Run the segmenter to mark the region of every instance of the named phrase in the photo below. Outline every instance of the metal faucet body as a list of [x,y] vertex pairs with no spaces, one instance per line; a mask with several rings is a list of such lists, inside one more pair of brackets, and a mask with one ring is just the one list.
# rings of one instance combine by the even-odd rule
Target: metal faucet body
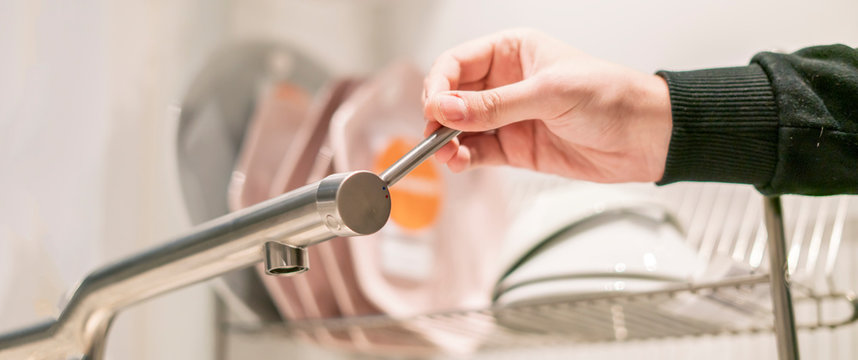
[[354,236],[371,234],[382,228],[389,217],[390,201],[387,184],[374,174],[366,171],[332,175],[316,183],[308,185],[248,208],[224,216],[198,226],[188,234],[158,247],[96,270],[81,282],[64,307],[58,319],[26,329],[0,336],[0,359],[60,359],[77,358],[98,359],[103,357],[104,343],[110,323],[119,310],[146,299],[241,268],[265,261],[267,272],[274,274],[294,274],[307,270],[305,247],[339,236]]
[[389,218],[391,206],[389,188],[461,132],[441,127],[379,175],[366,171],[339,173],[242,210],[218,218],[196,227],[189,233],[163,245],[98,269],[83,280],[63,308],[58,319],[11,333],[0,335],[0,359],[58,359],[81,358],[91,360],[102,359],[106,337],[111,321],[120,310],[143,300],[263,261],[266,273],[272,275],[294,275],[308,270],[307,247],[340,236],[357,236],[375,233],[383,227]]

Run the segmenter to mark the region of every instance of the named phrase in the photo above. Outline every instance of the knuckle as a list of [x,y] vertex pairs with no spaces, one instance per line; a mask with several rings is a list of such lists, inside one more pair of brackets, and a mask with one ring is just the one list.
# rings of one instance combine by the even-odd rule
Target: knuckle
[[495,123],[498,116],[501,112],[504,105],[502,97],[497,91],[489,90],[481,93],[481,108],[479,112],[479,118],[478,120],[485,124],[489,125]]

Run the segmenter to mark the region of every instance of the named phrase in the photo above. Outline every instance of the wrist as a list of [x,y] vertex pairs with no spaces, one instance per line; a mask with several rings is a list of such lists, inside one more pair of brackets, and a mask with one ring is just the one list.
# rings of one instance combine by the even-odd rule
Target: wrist
[[667,157],[673,128],[673,124],[669,88],[667,82],[661,77],[657,75],[647,75],[639,81],[635,81],[633,85],[637,87],[637,95],[629,98],[637,109],[630,144],[634,144],[634,149],[638,154],[637,158],[641,161],[642,172],[640,180],[646,182],[656,182],[662,179],[665,171]]

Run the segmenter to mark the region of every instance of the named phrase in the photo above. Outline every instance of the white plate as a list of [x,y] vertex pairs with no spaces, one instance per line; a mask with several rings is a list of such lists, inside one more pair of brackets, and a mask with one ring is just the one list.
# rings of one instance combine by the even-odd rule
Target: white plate
[[495,297],[499,304],[564,296],[568,298],[608,291],[646,291],[677,283],[690,282],[702,266],[695,251],[687,245],[681,232],[666,209],[657,202],[640,194],[616,188],[580,184],[572,185],[542,193],[512,226],[505,254],[506,267],[496,287]]

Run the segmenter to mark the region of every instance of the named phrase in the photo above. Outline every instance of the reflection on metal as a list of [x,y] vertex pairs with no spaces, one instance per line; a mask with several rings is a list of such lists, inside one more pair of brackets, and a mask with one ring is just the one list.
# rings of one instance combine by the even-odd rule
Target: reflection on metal
[[294,275],[302,273],[309,270],[309,261],[306,249],[282,244],[277,242],[272,241],[265,244],[265,273],[271,275]]
[[[0,359],[63,359],[82,356],[96,360],[103,356],[104,343],[110,322],[118,311],[137,302],[240,268],[263,261],[265,243],[275,241],[296,248],[302,248],[339,236],[351,236],[371,234],[381,229],[389,217],[390,205],[386,183],[370,172],[361,171],[332,175],[322,180],[253,206],[200,225],[191,233],[164,245],[102,268],[88,275],[77,289],[57,320],[0,337]],[[281,265],[306,266],[301,256],[281,261]],[[285,256],[300,255],[303,251],[285,252]]]
[[786,241],[783,220],[783,214],[780,197],[766,197],[764,201],[765,217],[768,239],[771,281],[771,293],[774,317],[774,327],[777,343],[779,360],[795,360],[799,358],[797,338],[795,328],[795,319],[789,280],[788,265],[786,251]]
[[447,143],[461,133],[461,131],[448,128],[442,126],[422,141],[420,143],[380,174],[381,179],[391,186],[431,156]]

